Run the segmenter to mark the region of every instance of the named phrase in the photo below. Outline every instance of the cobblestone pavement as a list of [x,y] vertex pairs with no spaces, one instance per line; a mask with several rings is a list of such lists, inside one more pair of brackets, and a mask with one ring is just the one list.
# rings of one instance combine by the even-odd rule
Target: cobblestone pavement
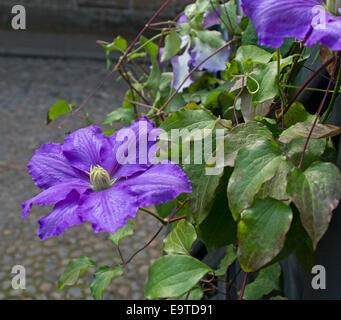
[[[105,63],[83,60],[65,60],[0,57],[0,134],[1,138],[0,149],[0,299],[91,299],[89,287],[93,270],[85,272],[75,286],[59,291],[57,287],[57,281],[70,259],[85,255],[93,259],[99,266],[119,263],[118,253],[105,234],[95,234],[88,223],[71,228],[61,236],[44,241],[40,241],[37,235],[39,218],[48,214],[51,207],[42,207],[34,206],[26,222],[21,219],[21,202],[32,197],[39,192],[27,172],[26,164],[32,156],[35,149],[45,142],[62,142],[65,131],[80,128],[85,122],[78,116],[67,118],[63,125],[63,129],[58,128],[58,122],[46,126],[46,114],[50,106],[60,99],[79,105],[84,99],[98,84],[106,74]],[[126,269],[125,276],[114,279],[112,283],[104,295],[104,299],[143,299],[148,267],[160,254],[160,238],[146,250],[138,254],[133,261]],[[86,108],[90,117],[98,124],[102,123],[104,115],[120,105],[125,88],[124,84],[117,81],[114,75],[89,102]],[[158,222],[140,212],[136,220],[137,230],[134,236],[126,239],[122,242],[122,252],[127,257],[146,243],[158,227]],[[11,270],[14,265],[23,265],[26,269],[26,290],[13,290],[11,284],[12,279]]]

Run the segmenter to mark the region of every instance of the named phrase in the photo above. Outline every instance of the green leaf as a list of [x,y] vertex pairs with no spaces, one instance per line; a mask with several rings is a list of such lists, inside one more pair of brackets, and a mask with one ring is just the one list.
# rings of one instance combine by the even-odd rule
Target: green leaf
[[201,109],[196,110],[192,110],[184,108],[174,113],[162,123],[161,128],[167,132],[169,132],[173,129],[187,129],[187,130],[211,128],[213,129],[217,119],[212,113],[207,110]]
[[[219,182],[217,189],[208,193],[205,199],[212,199],[212,206],[208,208],[207,205],[207,216],[204,221],[197,226],[198,235],[207,248],[208,252],[236,242],[237,238],[237,225],[232,216],[228,206],[226,191],[227,186],[232,170],[231,168],[225,168],[225,171]],[[204,200],[202,204],[206,204]]]
[[62,100],[61,100],[59,101],[58,101],[52,106],[50,108],[47,115],[47,124],[54,120],[60,116],[69,113],[75,106],[75,104],[73,104],[69,105],[66,101]]
[[274,290],[279,290],[279,279],[281,272],[281,268],[279,263],[274,264],[260,270],[255,280],[251,283],[246,286],[244,294],[243,299],[248,300],[256,300],[260,299],[265,295],[270,294]]
[[221,261],[219,267],[219,269],[215,271],[215,275],[218,276],[224,276],[229,266],[231,266],[234,261],[236,260],[237,256],[237,254],[235,246],[232,244],[228,246],[227,246],[225,255]]
[[339,169],[334,165],[330,163],[315,163],[304,171],[298,168],[293,170],[290,174],[288,180],[288,186],[287,191],[293,201],[300,212],[301,221],[305,229],[309,235],[313,243],[313,248],[315,249],[319,241],[327,230],[332,216],[332,212],[337,206],[341,197],[341,175]]
[[212,205],[214,204],[214,200],[215,194],[220,182],[223,175],[223,171],[219,174],[211,175],[207,175],[205,170],[207,165],[198,165],[190,164],[188,165],[184,165],[183,168],[187,176],[191,182],[192,188],[192,192],[189,196],[189,210],[190,214],[189,218],[196,224],[199,224],[203,222],[211,211]]
[[229,206],[235,220],[237,220],[241,212],[252,204],[255,196],[259,191],[263,183],[271,179],[275,174],[281,161],[285,159],[278,145],[274,142],[270,140],[265,140],[261,141],[255,141],[253,145],[249,145],[241,149],[238,154],[235,165],[235,168],[228,184],[227,193],[229,201]]
[[170,255],[174,255],[181,254],[190,255],[191,248],[194,241],[196,240],[197,236],[195,229],[192,224],[191,224],[185,220],[180,220],[177,224],[175,228],[171,231],[163,241],[164,245],[163,249],[166,253]]
[[144,45],[144,48],[151,58],[157,59],[157,58],[159,51],[158,45],[151,41],[147,38],[143,36],[141,36],[140,39],[141,44]]
[[104,290],[107,288],[114,277],[119,276],[123,274],[123,270],[121,266],[117,266],[113,268],[107,266],[103,266],[98,269],[95,274],[95,277],[90,286],[91,293],[94,299],[97,300],[101,300]]
[[[223,4],[220,6],[221,16],[221,22],[222,20],[221,26],[227,28],[228,31],[232,34],[240,34],[241,30],[238,24],[237,13],[237,8],[235,2],[236,1],[228,1],[227,3]],[[205,1],[209,3],[211,2],[209,1]]]
[[255,107],[253,104],[253,98],[251,94],[245,91],[241,94],[240,99],[240,108],[245,122],[247,122],[251,121],[255,119],[255,117],[262,117],[266,115],[269,112],[273,99],[268,100],[258,104]]
[[265,67],[259,68],[251,74],[252,78],[248,77],[247,84],[248,89],[250,93],[255,92],[253,97],[253,101],[260,103],[267,101],[274,98],[278,93],[278,86],[276,82],[277,74],[277,62],[269,62]]
[[121,122],[126,125],[128,125],[135,121],[135,117],[134,110],[130,108],[119,108],[115,110],[107,115],[103,123],[104,124],[111,124],[114,122]]
[[156,58],[151,58],[152,66],[152,68],[148,78],[145,84],[145,87],[151,90],[155,96],[159,88],[160,84],[161,77],[161,73],[158,62]]
[[289,230],[293,218],[293,214],[290,207],[279,201],[269,198],[263,200],[256,199],[253,206],[243,211],[241,215],[241,219],[238,225],[238,237],[239,241],[238,252],[238,260],[242,268],[246,272],[255,272],[273,260],[280,252],[284,246],[286,234]]
[[217,153],[219,153],[218,149],[224,148],[224,166],[229,166],[233,167],[238,153],[241,148],[250,145],[252,145],[256,142],[262,140],[271,139],[272,135],[270,131],[266,126],[258,122],[253,121],[243,124],[241,124],[232,129],[226,136],[223,144],[218,145],[217,149]]
[[306,271],[307,273],[311,273],[311,271],[314,261],[314,249],[310,238],[308,236],[306,239],[298,244],[296,251],[296,255],[297,259]]
[[146,297],[149,299],[153,299],[165,297],[170,298],[179,296],[187,292],[194,287],[205,274],[212,271],[212,269],[198,260],[190,256],[182,255],[168,255],[160,258],[149,268],[148,281],[146,287]]
[[[200,287],[196,287],[192,289],[187,299],[188,300],[201,300],[203,296],[203,291]],[[186,292],[185,294],[184,294],[180,296],[175,298],[175,300],[186,300],[187,294]]]
[[239,64],[240,70],[244,71],[245,67],[245,63],[250,60],[254,63],[261,64],[266,64],[271,60],[272,56],[272,54],[262,49],[257,46],[251,45],[246,45],[239,47],[235,59]]
[[111,51],[117,51],[124,52],[127,48],[127,40],[120,36],[117,36],[112,43],[103,46],[105,49],[106,50],[110,52]]
[[80,275],[85,271],[90,268],[94,268],[95,266],[95,262],[85,256],[82,256],[72,261],[67,265],[66,269],[60,278],[58,282],[58,287],[59,289],[63,289],[65,285],[72,285],[76,283]]
[[297,209],[293,203],[291,202],[290,207],[293,213],[293,220],[290,228],[287,234],[286,233],[286,238],[284,246],[282,250],[271,262],[272,263],[280,262],[288,257],[295,252],[298,247],[302,243],[309,237],[302,225],[300,220],[299,213]]
[[221,32],[216,31],[212,30],[199,30],[201,31],[196,31],[196,34],[201,41],[207,44],[211,47],[214,48],[218,48],[222,47],[225,43]]
[[289,172],[295,167],[291,162],[287,160],[283,160],[279,165],[277,170],[273,178],[265,182],[262,186],[257,196],[257,198],[264,199],[268,197],[278,200],[284,201],[288,201],[289,197],[287,193],[287,179]]
[[[314,162],[322,159],[322,156],[326,148],[326,139],[310,139],[306,149],[304,158],[302,166],[302,169],[304,169]],[[304,147],[306,143],[306,138],[297,138],[292,141],[286,145],[285,151],[286,155],[298,165],[300,161]]]
[[134,234],[134,228],[135,224],[133,220],[131,218],[126,225],[118,230],[113,234],[111,234],[109,235],[109,239],[117,246],[119,246],[123,239]]
[[180,50],[181,43],[181,39],[177,32],[173,30],[166,36],[165,41],[165,46],[163,50],[161,58],[161,62],[167,61],[168,60],[175,56]]
[[[303,122],[299,122],[284,131],[279,137],[279,141],[285,144],[289,143],[293,140],[299,138],[307,138],[312,127],[312,123]],[[323,124],[316,124],[310,139],[321,139],[329,137],[335,136],[341,133],[341,128],[336,126]]]
[[155,206],[158,213],[160,217],[165,218],[173,212],[176,208],[176,200],[172,201],[171,201],[160,204]]
[[304,104],[298,103],[300,102],[295,102],[289,109],[285,115],[284,116],[284,125],[287,129],[288,128],[295,124],[299,122],[302,122],[313,123],[315,119],[315,116],[306,111],[303,105]]

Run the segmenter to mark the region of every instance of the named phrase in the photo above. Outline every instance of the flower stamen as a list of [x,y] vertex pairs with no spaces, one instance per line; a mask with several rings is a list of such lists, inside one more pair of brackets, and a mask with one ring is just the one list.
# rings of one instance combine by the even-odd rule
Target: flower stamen
[[118,179],[111,179],[109,174],[108,173],[105,169],[98,165],[96,166],[91,166],[89,175],[90,177],[90,181],[94,191],[100,191],[105,190],[111,187],[117,180]]
[[338,16],[340,15],[339,8],[341,8],[341,0],[327,0],[326,3],[326,7],[329,12],[336,16]]

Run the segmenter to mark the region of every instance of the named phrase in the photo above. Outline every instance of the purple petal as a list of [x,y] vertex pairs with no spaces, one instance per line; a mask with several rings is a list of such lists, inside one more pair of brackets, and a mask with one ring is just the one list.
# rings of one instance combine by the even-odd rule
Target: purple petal
[[174,199],[181,193],[190,193],[192,190],[190,182],[186,175],[177,164],[170,163],[166,163],[164,164],[157,164],[153,165],[146,171],[139,175],[131,177],[126,180],[120,180],[117,184],[131,194],[136,196],[138,199],[138,203],[140,207],[145,207],[151,205],[157,205]]
[[64,145],[63,146],[63,153],[70,163],[73,166],[83,171],[89,172],[91,166],[101,165],[107,171],[110,167],[112,161],[110,156],[109,159],[106,155],[110,153],[110,147],[109,138],[101,132],[100,128],[94,125],[80,129],[66,136]]
[[58,202],[55,206],[52,212],[38,221],[40,227],[38,235],[41,240],[44,240],[50,237],[59,235],[64,232],[69,228],[74,225],[78,225],[82,223],[81,219],[79,217],[76,213],[80,196],[78,192],[73,191],[68,195],[66,199]]
[[65,180],[75,178],[82,178],[81,174],[72,168],[62,152],[62,144],[56,144],[48,143],[43,145],[42,145],[40,149],[36,150],[34,155],[30,161],[27,166],[30,174],[38,187],[42,189],[46,189],[58,183],[62,180]]
[[[230,50],[231,49],[227,48],[221,51],[212,57],[198,68],[198,70],[206,70],[212,72],[222,71],[226,69],[226,64],[229,60]],[[213,53],[218,48],[214,48],[203,42],[199,39],[195,39],[195,45],[192,51],[192,56],[193,60],[192,62],[195,67],[201,63],[205,59]]]
[[138,209],[138,205],[136,197],[128,194],[118,185],[114,185],[112,188],[102,191],[92,193],[88,195],[83,195],[80,200],[77,212],[83,222],[90,222],[95,232],[102,232],[115,233],[120,228],[126,225],[128,219],[135,217]]
[[187,22],[188,20],[188,18],[184,15],[186,14],[182,14],[179,18],[177,22],[178,24],[182,24]]
[[[325,14],[322,20],[316,22],[320,23],[315,25],[312,32],[305,43],[308,47],[313,47],[315,43],[320,42],[327,47],[333,51],[337,51],[341,50],[341,17],[339,16],[336,17],[330,14],[325,11]],[[322,16],[323,14],[322,10],[321,12]]]
[[160,69],[164,69],[162,68],[167,64],[169,60],[167,60],[163,62],[161,62],[161,58],[164,48],[165,47],[160,47],[158,53],[157,58],[159,66]]
[[156,141],[160,133],[160,129],[155,128],[155,124],[149,121],[147,117],[144,116],[129,126],[121,129],[114,134],[110,139],[112,146],[112,153],[114,157],[111,156],[112,160],[112,165],[109,172],[111,176],[116,178],[121,177],[127,177],[147,169],[151,162],[155,157],[157,149]]
[[220,24],[220,19],[221,13],[220,8],[217,8],[215,11],[211,12],[206,12],[204,16],[202,24],[205,29],[209,28],[215,25]]
[[61,182],[45,190],[33,198],[22,203],[22,209],[23,207],[22,216],[24,220],[29,213],[31,209],[33,204],[42,205],[51,205],[56,203],[65,199],[71,191],[76,191],[80,194],[84,193],[91,188],[90,184],[84,181],[77,179],[72,179],[65,181]]
[[294,37],[301,41],[306,35],[311,27],[312,21],[316,13],[312,12],[315,6],[321,5],[322,1],[316,0],[242,0],[242,7],[245,13],[252,21],[258,33],[258,42],[262,45],[276,47],[280,47],[286,37]]
[[191,85],[194,81],[193,81],[190,76],[181,87],[180,89],[180,86],[190,72],[190,68],[189,65],[192,59],[191,55],[189,53],[189,47],[182,55],[173,57],[171,60],[174,77],[173,84],[173,88],[178,89],[179,89],[179,92],[183,92],[183,90]]

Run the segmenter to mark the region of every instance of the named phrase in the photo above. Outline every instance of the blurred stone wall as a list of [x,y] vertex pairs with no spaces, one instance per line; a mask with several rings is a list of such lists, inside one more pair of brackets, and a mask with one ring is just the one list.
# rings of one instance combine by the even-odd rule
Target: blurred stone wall
[[[72,30],[77,31],[84,31],[84,27],[89,31],[97,32],[110,31],[114,28],[121,25],[139,27],[143,25],[146,21],[162,4],[165,0],[0,0],[0,27],[9,27],[12,15],[11,8],[18,3],[24,5],[27,11],[27,24],[30,29],[47,29],[58,31]],[[172,0],[165,11],[161,15],[162,18],[170,18],[182,11],[185,5],[195,1],[189,0]]]

